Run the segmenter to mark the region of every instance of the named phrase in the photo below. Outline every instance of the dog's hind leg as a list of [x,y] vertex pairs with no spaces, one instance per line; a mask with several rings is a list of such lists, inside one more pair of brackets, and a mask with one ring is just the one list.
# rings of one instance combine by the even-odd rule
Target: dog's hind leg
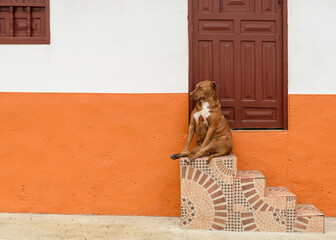
[[214,145],[212,142],[208,144],[205,148],[201,149],[199,147],[199,151],[195,154],[191,156],[190,156],[187,158],[191,161],[193,161],[197,158],[198,158],[210,155],[211,151],[212,153],[214,149]]
[[215,154],[210,155],[207,161],[207,165],[208,164],[212,161],[212,159],[217,157],[229,155],[231,152],[232,151],[225,150],[227,151],[223,151]]
[[211,142],[204,148],[202,150],[201,148],[199,152],[191,157],[189,157],[189,160],[192,161],[196,159],[196,158],[208,156],[210,155],[209,160],[208,158],[208,163],[215,157],[224,156],[230,154],[232,150],[232,146],[231,142],[224,142],[224,144],[220,141],[216,140]]
[[214,149],[208,159],[207,163],[209,164],[213,158],[223,156],[229,155],[231,152],[233,148],[233,143],[231,139],[226,136],[226,137],[221,138],[214,141],[213,143]]

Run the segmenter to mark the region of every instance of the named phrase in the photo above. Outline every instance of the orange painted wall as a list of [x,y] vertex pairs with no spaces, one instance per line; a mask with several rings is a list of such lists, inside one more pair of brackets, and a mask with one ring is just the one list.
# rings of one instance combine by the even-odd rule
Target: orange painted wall
[[243,170],[254,169],[258,169],[262,171],[266,177],[268,186],[285,186],[297,195],[298,203],[313,203],[328,216],[336,216],[336,146],[336,95],[289,95],[289,127],[288,131],[241,131],[234,132],[235,149],[238,159],[238,167]]
[[[0,93],[0,212],[27,212],[50,213],[175,216],[179,216],[179,163],[168,158],[170,154],[181,150],[185,144],[188,119],[187,105],[188,101],[187,94],[78,94]],[[289,95],[289,131],[234,131],[235,151],[238,157],[240,169],[261,169],[267,178],[269,186],[285,186],[298,195],[298,203],[315,203],[327,216],[336,216],[336,194],[334,184],[336,180],[335,148],[336,130],[336,95]]]
[[177,163],[170,161],[168,157],[173,150],[183,145],[183,137],[187,124],[187,113],[186,108],[188,99],[186,94],[52,94],[31,93],[0,93],[0,212],[25,212],[79,214],[151,215],[177,215],[179,207],[179,167]]

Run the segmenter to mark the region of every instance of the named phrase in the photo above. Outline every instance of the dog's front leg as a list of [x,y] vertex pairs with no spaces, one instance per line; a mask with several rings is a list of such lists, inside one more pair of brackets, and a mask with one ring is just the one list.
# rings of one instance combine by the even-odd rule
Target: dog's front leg
[[182,153],[188,153],[190,146],[192,140],[195,132],[195,123],[194,118],[193,120],[190,124],[188,133],[188,137],[187,142],[184,148]]
[[216,127],[214,126],[209,126],[206,136],[202,144],[200,149],[196,154],[189,158],[190,161],[192,161],[196,159],[197,158],[207,155],[208,153],[211,149],[208,149],[207,147],[210,142],[211,139],[215,131]]
[[180,153],[174,154],[170,157],[174,160],[178,159],[182,157],[188,157],[190,145],[194,135],[195,131],[195,121],[193,117],[192,118],[189,127],[188,133],[188,137],[187,142],[182,152],[183,153]]
[[209,126],[206,136],[203,143],[202,143],[200,151],[206,147],[209,143],[215,131],[216,127],[214,126]]

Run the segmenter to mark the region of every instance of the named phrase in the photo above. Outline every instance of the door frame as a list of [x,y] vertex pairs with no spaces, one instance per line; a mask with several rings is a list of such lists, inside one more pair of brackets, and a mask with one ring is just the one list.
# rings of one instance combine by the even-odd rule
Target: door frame
[[[282,70],[283,82],[283,130],[288,130],[288,107],[289,109],[288,100],[288,0],[282,0],[283,7],[283,11],[282,15],[283,19],[282,24],[283,40],[282,38],[283,46],[283,66]],[[193,66],[193,34],[193,29],[192,22],[193,24],[192,2],[196,0],[188,0],[188,29],[189,51],[189,79],[188,77],[189,83],[188,82],[189,90],[189,94],[193,89],[193,74],[192,70]],[[192,110],[192,103],[189,99],[189,114]],[[259,129],[254,129],[257,130]]]

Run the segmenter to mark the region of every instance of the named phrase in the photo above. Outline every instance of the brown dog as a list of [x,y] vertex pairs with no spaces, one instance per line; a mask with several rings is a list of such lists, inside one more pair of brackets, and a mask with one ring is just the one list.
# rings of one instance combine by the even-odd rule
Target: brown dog
[[[198,101],[196,106],[191,114],[188,138],[186,145],[182,153],[178,153],[171,156],[171,158],[175,160],[186,156],[191,162],[197,158],[205,156],[209,156],[208,165],[213,158],[230,154],[233,147],[233,143],[230,128],[225,118],[221,112],[221,106],[217,97],[216,86],[215,82],[207,81],[202,81],[196,85],[196,87],[194,91],[190,93],[190,97]],[[189,152],[189,149],[191,141],[195,132],[196,132],[196,138],[198,146],[193,149]]]

